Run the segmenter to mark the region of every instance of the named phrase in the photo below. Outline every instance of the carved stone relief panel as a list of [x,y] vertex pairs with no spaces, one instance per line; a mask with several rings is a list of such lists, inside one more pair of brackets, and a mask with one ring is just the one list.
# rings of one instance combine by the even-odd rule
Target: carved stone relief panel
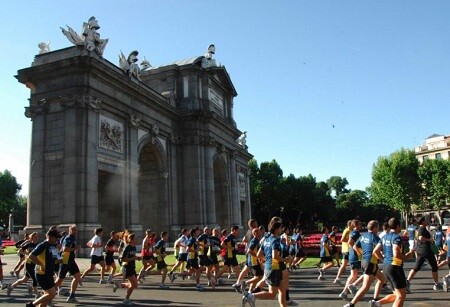
[[99,115],[99,147],[100,147],[120,153],[123,153],[124,135],[124,129],[123,124],[117,121],[102,115]]

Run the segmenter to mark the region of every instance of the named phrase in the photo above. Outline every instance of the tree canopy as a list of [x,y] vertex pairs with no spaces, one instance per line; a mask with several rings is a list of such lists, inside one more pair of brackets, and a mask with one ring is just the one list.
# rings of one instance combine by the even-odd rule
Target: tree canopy
[[18,195],[18,194],[21,189],[21,185],[17,183],[16,178],[8,170],[4,170],[6,171],[0,172],[0,225],[5,228],[8,226],[9,218],[9,214],[12,213],[14,214],[15,224],[25,224],[26,200],[25,198]]

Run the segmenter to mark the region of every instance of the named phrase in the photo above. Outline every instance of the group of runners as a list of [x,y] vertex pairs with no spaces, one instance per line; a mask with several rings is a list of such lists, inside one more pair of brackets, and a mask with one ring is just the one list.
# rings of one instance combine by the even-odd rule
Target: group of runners
[[[339,296],[342,300],[349,301],[344,307],[353,307],[360,301],[368,291],[372,283],[376,281],[373,298],[369,303],[370,306],[379,306],[390,303],[394,306],[403,306],[407,293],[411,292],[412,281],[417,272],[420,271],[426,261],[430,264],[433,283],[433,290],[437,291],[442,289],[448,293],[450,278],[450,272],[442,278],[442,283],[439,282],[438,269],[446,265],[450,268],[449,260],[450,256],[450,226],[445,235],[439,227],[434,236],[430,234],[425,216],[414,220],[403,234],[401,232],[401,224],[399,218],[392,218],[382,225],[383,231],[379,231],[380,227],[377,221],[373,220],[367,224],[367,232],[360,232],[363,224],[358,220],[350,220],[347,224],[347,228],[343,231],[341,240],[343,259],[334,282],[336,284],[342,284],[341,277],[347,265],[350,265],[350,273]],[[325,272],[334,265],[332,254],[332,237],[325,226],[320,244],[320,256],[323,267],[319,268],[319,280],[324,280]],[[406,275],[403,268],[404,261],[416,257],[415,267]],[[392,293],[384,297],[380,296],[381,288],[390,286]],[[401,235],[408,236],[409,248],[406,253],[402,241]],[[358,291],[356,286],[362,282],[362,285]],[[437,252],[432,249],[435,244]],[[349,294],[354,296],[349,300]]]
[[[49,229],[43,242],[38,243],[38,233],[29,234],[19,245],[20,259],[11,274],[18,279],[11,283],[2,282],[1,287],[11,296],[17,286],[24,285],[35,300],[25,306],[52,306],[56,295],[63,295],[62,283],[69,272],[72,277],[67,302],[78,303],[76,292],[78,286],[82,286],[84,278],[100,266],[99,284],[111,284],[114,292],[121,288],[126,288],[124,305],[134,304],[130,299],[133,292],[148,274],[161,274],[160,289],[167,289],[166,279],[173,283],[177,278],[189,278],[194,280],[196,290],[203,291],[205,287],[200,283],[201,275],[205,274],[207,286],[214,288],[225,283],[222,275],[234,272],[238,280],[231,286],[242,295],[242,305],[255,306],[257,300],[277,298],[280,306],[297,305],[289,296],[289,276],[306,258],[302,242],[302,230],[283,227],[280,217],[273,217],[269,223],[267,231],[252,218],[248,223],[249,228],[243,239],[246,256],[245,263],[239,264],[237,258],[239,227],[234,225],[230,230],[203,228],[183,229],[174,244],[176,262],[169,270],[165,261],[166,247],[169,237],[167,232],[156,233],[149,229],[145,233],[139,254],[136,248],[138,241],[136,235],[127,231],[121,232],[112,231],[106,244],[102,243],[103,229],[96,229],[93,238],[85,244],[90,248],[91,264],[82,274],[76,262],[76,254],[81,248],[77,241],[77,225],[69,226],[67,235],[55,227]],[[399,219],[391,218],[383,227],[383,232],[379,232],[379,223],[373,220],[367,224],[367,232],[360,232],[363,224],[358,220],[349,220],[339,243],[336,236],[338,229],[333,226],[331,233],[325,226],[320,242],[319,280],[324,280],[327,270],[334,266],[337,244],[342,243],[342,262],[337,261],[339,269],[333,283],[343,285],[341,278],[349,264],[350,272],[339,298],[348,301],[351,293],[353,297],[346,307],[352,307],[364,297],[372,283],[376,280],[375,289],[369,306],[380,306],[391,302],[395,306],[402,306],[416,273],[423,267],[425,260],[430,265],[434,284],[432,289],[448,291],[450,274],[443,277],[440,284],[438,277],[438,268],[448,265],[450,256],[450,231],[431,236],[424,217],[413,221],[404,234],[409,236],[409,251],[405,253],[401,238],[401,227]],[[406,277],[403,267],[403,262],[416,256],[416,264]],[[389,284],[393,293],[380,298],[381,289]],[[431,248],[434,243],[443,257],[440,262]],[[136,261],[142,261],[142,270],[136,272]],[[117,252],[121,271],[117,270],[115,256]],[[20,278],[20,270],[24,268],[24,275]],[[219,267],[219,260],[223,261],[223,266]],[[355,288],[362,282],[360,289]]]

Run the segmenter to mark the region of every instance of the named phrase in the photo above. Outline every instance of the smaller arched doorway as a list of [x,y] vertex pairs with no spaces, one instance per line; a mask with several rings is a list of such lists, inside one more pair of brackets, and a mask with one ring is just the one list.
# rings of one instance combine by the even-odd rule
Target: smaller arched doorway
[[161,144],[154,139],[145,143],[141,148],[139,153],[138,186],[139,213],[140,223],[144,230],[150,228],[158,233],[168,227],[170,223],[168,219],[167,186],[167,180],[168,174],[165,167],[164,158],[164,150]]

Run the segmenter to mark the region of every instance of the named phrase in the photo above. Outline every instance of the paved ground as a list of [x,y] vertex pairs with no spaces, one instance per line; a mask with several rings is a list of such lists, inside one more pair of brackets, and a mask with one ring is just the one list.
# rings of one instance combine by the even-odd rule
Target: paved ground
[[[176,280],[172,285],[168,280],[169,290],[158,290],[159,276],[151,276],[146,279],[145,283],[135,290],[131,298],[139,306],[179,306],[188,307],[211,306],[241,306],[241,296],[229,287],[235,280],[234,275],[226,284],[213,290],[208,287],[203,293],[195,290],[193,281],[189,280],[183,281]],[[346,303],[338,298],[341,288],[332,282],[336,273],[335,268],[328,272],[327,280],[318,282],[317,278],[318,274],[316,269],[303,269],[295,271],[291,276],[291,297],[298,302],[300,306],[325,306],[329,307],[342,306]],[[407,296],[406,306],[450,306],[450,293],[432,290],[431,272],[429,266],[422,271],[418,273],[412,284],[412,293]],[[114,294],[111,285],[98,285],[98,276],[91,276],[86,279],[83,286],[77,292],[77,297],[80,302],[77,306],[120,306],[125,294],[125,289],[120,289]],[[0,306],[24,306],[31,298],[24,287],[19,287],[13,291],[11,296],[7,298],[5,290],[0,292]],[[16,260],[17,255],[7,255],[2,257],[3,262],[8,263],[3,268],[6,282],[13,280],[8,274]],[[57,306],[75,306],[65,302],[66,297],[57,297],[55,301]],[[277,306],[276,301],[257,301],[257,306]],[[89,259],[77,259],[80,268],[84,270],[89,264]],[[366,305],[372,294],[372,289],[366,297],[365,301],[358,304],[358,306]],[[412,267],[412,263],[406,263],[407,271]],[[439,271],[441,276],[447,273],[447,269]]]

